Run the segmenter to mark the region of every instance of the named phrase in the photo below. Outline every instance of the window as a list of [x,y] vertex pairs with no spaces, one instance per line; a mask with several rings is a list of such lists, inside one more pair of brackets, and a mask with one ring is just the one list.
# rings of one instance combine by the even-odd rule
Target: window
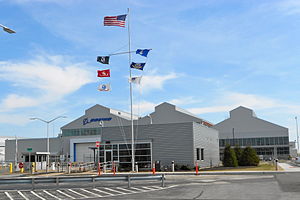
[[199,148],[196,149],[197,160],[200,160],[200,155]]
[[201,148],[201,160],[204,160],[204,150],[205,149]]

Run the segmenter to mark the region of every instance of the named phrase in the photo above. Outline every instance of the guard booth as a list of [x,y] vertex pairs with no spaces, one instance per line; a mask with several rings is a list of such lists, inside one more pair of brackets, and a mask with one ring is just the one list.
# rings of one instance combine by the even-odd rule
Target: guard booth
[[[45,170],[46,168],[46,163],[47,155],[50,155],[50,152],[22,152],[22,154],[21,158],[22,158],[25,165],[24,168],[27,170],[29,170],[32,162],[35,162],[35,169],[38,170]],[[51,158],[50,159],[51,161]]]

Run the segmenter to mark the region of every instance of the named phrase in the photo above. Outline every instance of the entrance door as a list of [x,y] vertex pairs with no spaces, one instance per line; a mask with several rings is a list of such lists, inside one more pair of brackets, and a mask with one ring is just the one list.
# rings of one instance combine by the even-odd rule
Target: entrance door
[[112,167],[112,150],[105,150],[104,158],[104,162],[106,162],[106,165],[108,169],[111,169]]

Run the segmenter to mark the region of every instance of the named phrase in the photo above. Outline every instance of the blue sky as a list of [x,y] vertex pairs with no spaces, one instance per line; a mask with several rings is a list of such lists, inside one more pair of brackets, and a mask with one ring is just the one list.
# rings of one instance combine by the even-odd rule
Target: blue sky
[[[8,0],[0,0],[0,23],[15,30],[17,34],[10,34],[0,31],[0,135],[5,136],[34,137],[46,137],[46,125],[38,121],[29,121],[30,116],[49,120],[63,114],[67,119],[59,119],[50,125],[50,136],[56,136],[61,126],[84,114],[84,110],[96,104],[126,111],[130,110],[129,103],[128,62],[127,55],[112,56],[109,67],[96,62],[97,56],[128,50],[127,28],[103,26],[103,17],[124,14],[131,8],[130,25],[131,29],[132,49],[143,48],[152,48],[148,56],[144,71],[133,70],[133,75],[138,76],[143,75],[141,87],[134,87],[134,105],[135,114],[143,115],[154,111],[154,106],[164,102],[170,102],[195,114],[213,123],[217,123],[227,118],[230,110],[241,105],[253,109],[258,117],[289,128],[291,141],[296,139],[295,116],[299,115],[300,109],[299,71],[300,67],[300,2],[296,0],[278,1],[251,0],[247,1],[233,0],[192,0],[188,1],[176,0],[171,1],[153,0]],[[97,77],[97,69],[111,69],[111,78],[101,79]],[[98,92],[97,88],[99,84],[109,82],[112,88],[112,92]],[[141,62],[146,58],[133,54],[132,61]]]

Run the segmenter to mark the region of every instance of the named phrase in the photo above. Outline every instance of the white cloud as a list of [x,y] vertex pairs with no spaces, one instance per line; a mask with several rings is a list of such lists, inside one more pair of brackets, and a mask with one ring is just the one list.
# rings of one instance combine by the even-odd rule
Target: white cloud
[[284,1],[280,1],[277,6],[278,6],[279,10],[283,11],[286,14],[291,15],[296,14],[300,14],[300,1],[298,0],[288,0]]
[[[142,115],[144,115],[148,113],[154,112],[156,106],[164,102],[156,102],[142,101],[133,105],[133,109],[134,113],[141,116]],[[176,105],[176,106],[181,105],[185,105],[195,103],[199,103],[199,100],[197,100],[192,97],[186,97],[182,98],[174,99],[168,101],[166,100],[169,103]]]
[[154,108],[157,104],[147,101],[143,101],[139,103],[133,105],[133,112],[135,115],[139,115],[140,116],[145,114],[146,113],[153,112],[154,110]]
[[170,100],[169,103],[176,105],[186,105],[190,104],[199,103],[203,101],[198,99],[197,99],[191,96],[190,97],[186,97],[175,99]]
[[285,113],[289,113],[294,114],[300,109],[300,105],[293,105],[273,99],[257,95],[251,94],[236,93],[234,92],[229,92],[224,94],[217,100],[213,102],[215,104],[219,106],[217,106],[200,107],[187,109],[189,111],[195,114],[213,113],[222,112],[228,112],[233,109],[239,106],[244,106],[254,110],[267,109],[276,109],[280,113],[283,109]]
[[14,125],[23,125],[27,124],[29,120],[28,117],[28,116],[17,114],[0,114],[0,124],[2,123]]
[[141,84],[142,92],[147,92],[154,89],[163,89],[163,87],[166,81],[177,78],[178,76],[177,74],[172,72],[164,75],[155,75],[158,74],[156,71],[153,71],[148,74],[150,75],[146,75],[142,77]]
[[41,104],[58,100],[69,94],[73,93],[84,85],[95,81],[92,74],[87,70],[87,66],[83,63],[70,64],[67,57],[59,56],[44,56],[42,57],[38,57],[33,60],[18,62],[0,62],[0,80],[11,82],[13,86],[26,92],[26,95],[15,94],[8,94],[2,101],[0,105],[0,110],[9,111],[7,110],[23,107],[27,107],[36,106]]
[[6,109],[7,110],[15,109],[16,108],[29,107],[37,105],[38,103],[37,99],[32,98],[28,97],[21,96],[16,94],[9,94],[2,102],[2,107]]
[[18,4],[22,4],[35,3],[49,3],[62,4],[66,3],[69,1],[55,0],[10,0],[13,2]]

